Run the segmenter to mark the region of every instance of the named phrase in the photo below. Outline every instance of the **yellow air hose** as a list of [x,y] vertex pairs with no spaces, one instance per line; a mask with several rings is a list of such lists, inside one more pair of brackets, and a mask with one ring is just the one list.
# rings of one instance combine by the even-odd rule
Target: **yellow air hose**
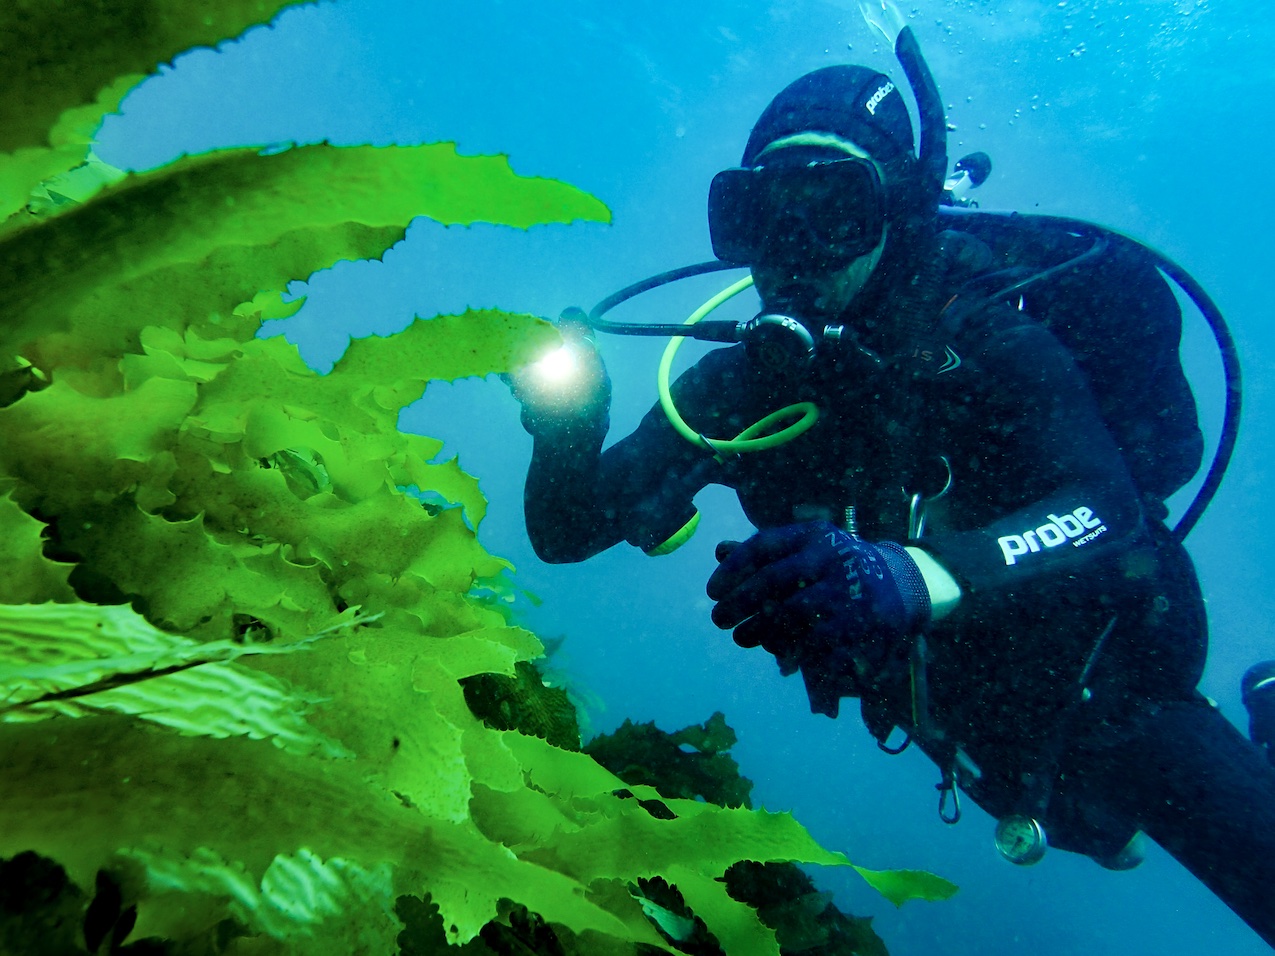
[[[662,356],[657,375],[657,387],[660,403],[669,421],[677,432],[694,444],[706,447],[721,459],[731,455],[765,450],[779,446],[799,436],[815,424],[819,414],[817,406],[810,402],[801,402],[779,409],[746,428],[733,439],[713,439],[697,432],[689,426],[675,407],[670,390],[670,373],[674,357],[686,338],[678,336],[671,339]],[[751,274],[739,280],[716,294],[692,313],[684,324],[695,325],[732,297],[753,285]],[[771,431],[781,422],[795,417],[797,419],[779,430]]]

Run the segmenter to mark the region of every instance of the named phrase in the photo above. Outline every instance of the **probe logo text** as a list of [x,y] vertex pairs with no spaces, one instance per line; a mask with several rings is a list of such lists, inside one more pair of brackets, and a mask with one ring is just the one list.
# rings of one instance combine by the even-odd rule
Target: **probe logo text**
[[1088,507],[1082,506],[1063,516],[1050,514],[1046,523],[1035,529],[998,538],[997,542],[1001,549],[1006,565],[1015,565],[1019,556],[1057,547],[1069,541],[1073,547],[1082,547],[1107,531],[1106,525]]
[[875,111],[880,102],[891,92],[896,88],[892,82],[888,82],[876,90],[865,105],[870,115],[875,116]]

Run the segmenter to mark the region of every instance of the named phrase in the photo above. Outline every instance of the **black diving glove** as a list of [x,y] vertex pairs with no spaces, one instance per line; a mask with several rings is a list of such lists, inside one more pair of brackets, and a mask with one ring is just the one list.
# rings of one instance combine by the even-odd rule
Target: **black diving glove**
[[557,325],[564,341],[561,347],[538,361],[508,374],[504,378],[522,407],[521,420],[524,427],[533,437],[568,438],[606,432],[609,422],[611,383],[583,312],[577,308],[564,311]]
[[734,640],[742,647],[761,646],[776,657],[785,675],[801,670],[813,712],[836,717],[841,697],[865,692],[897,665],[906,665],[905,638],[930,622],[929,592],[917,565],[902,546],[891,542],[869,544],[825,521],[762,530],[741,545],[719,547],[719,566],[708,581],[707,593],[717,603],[712,612],[713,622],[722,629],[734,628]]

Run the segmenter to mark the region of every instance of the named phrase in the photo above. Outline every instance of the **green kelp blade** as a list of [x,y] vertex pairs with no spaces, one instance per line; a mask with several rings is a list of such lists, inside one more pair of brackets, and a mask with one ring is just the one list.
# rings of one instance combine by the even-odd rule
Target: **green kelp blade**
[[116,109],[127,92],[143,79],[139,74],[121,77],[100,92],[95,102],[68,109],[48,133],[49,146],[22,147],[11,153],[0,152],[0,236],[31,224],[34,220],[63,212],[86,200],[101,189],[123,177],[124,173],[96,158],[92,151],[93,138],[104,116]]
[[490,788],[517,789],[525,787],[523,769],[505,745],[503,735],[488,729],[469,711],[460,681],[476,673],[513,673],[517,663],[540,655],[543,646],[528,632],[502,625],[444,637],[423,635],[418,629],[397,627],[383,618],[376,625],[318,644],[309,653],[254,660],[254,666],[294,686],[323,689],[326,703],[307,718],[314,727],[341,741],[360,755],[366,775],[429,817],[458,824],[468,820],[474,780]]
[[[720,876],[728,866],[740,860],[801,862],[825,865],[852,865],[843,854],[823,849],[790,815],[746,810],[725,810],[699,801],[664,799],[664,803],[678,818],[671,821],[630,814],[637,800],[622,801],[623,810],[564,834],[556,852],[570,854],[561,865],[583,882],[596,878],[657,875],[672,865],[690,866]],[[530,769],[530,782],[536,787],[580,802],[589,795],[601,796],[611,775],[579,754],[558,750],[535,738],[507,734],[510,747]],[[955,893],[957,886],[925,871],[906,870],[877,871],[853,866],[871,885],[897,906],[910,899],[944,900]],[[650,787],[629,787],[634,794],[647,800],[661,796]],[[512,830],[503,839],[516,838]]]
[[[508,566],[482,549],[472,529],[482,514],[483,501],[474,480],[453,467],[428,463],[440,444],[396,431],[396,413],[369,401],[367,414],[356,403],[350,375],[333,382],[305,367],[293,346],[278,337],[230,347],[190,337],[173,344],[148,335],[150,355],[124,362],[128,391],[99,398],[65,384],[66,377],[0,411],[6,442],[0,446],[0,470],[20,480],[14,495],[20,505],[59,517],[60,544],[79,556],[89,576],[104,576],[127,599],[140,599],[152,621],[183,633],[199,626],[205,639],[225,635],[235,615],[256,618],[280,638],[295,639],[311,632],[334,613],[332,586],[346,592],[350,603],[412,609],[432,633],[440,603],[429,591],[443,589],[457,596]],[[410,483],[464,506],[434,513],[397,488]],[[364,384],[365,395],[378,386],[376,380]]]
[[[671,800],[662,801],[677,817],[657,819],[637,800],[620,796],[631,788],[584,798],[591,776],[601,780],[605,771],[588,767],[589,758],[575,753],[554,761],[545,743],[541,759],[528,759],[526,746],[511,747],[524,763],[532,786],[518,790],[476,789],[470,812],[483,831],[518,853],[519,857],[565,874],[592,888],[614,881],[628,883],[660,876],[676,884],[690,907],[730,953],[778,956],[773,932],[760,923],[754,910],[730,897],[721,876],[739,860],[844,863],[844,858],[819,848],[805,830],[789,816],[762,811],[730,810],[697,801]],[[550,778],[575,777],[565,793],[545,787]],[[543,773],[545,763],[557,764],[549,774]]]
[[[589,194],[554,180],[516,176],[503,156],[460,156],[451,143],[411,147],[300,147],[265,156],[243,148],[187,158],[153,172],[131,176],[64,215],[41,221],[0,241],[0,280],[8,293],[8,320],[0,329],[0,351],[18,352],[46,371],[62,364],[85,365],[102,355],[136,350],[141,327],[163,323],[179,331],[196,327],[206,339],[229,335],[246,342],[260,326],[257,314],[235,315],[237,306],[340,261],[376,257],[403,237],[409,221],[423,215],[449,225],[488,222],[525,228],[538,223],[609,220],[607,207]],[[60,265],[56,283],[47,274],[51,261]]]
[[[490,770],[491,754],[463,738],[464,724],[497,745],[504,738],[469,717],[456,677],[512,668],[514,661],[537,652],[540,646],[529,633],[506,627],[439,641],[369,630],[351,636],[331,635],[313,649],[318,668],[284,648],[199,645],[155,630],[128,609],[78,605],[11,609],[0,620],[0,654],[11,661],[12,692],[30,694],[36,684],[69,689],[115,670],[189,660],[196,653],[225,658],[262,653],[295,660],[297,672],[336,691],[321,709],[326,723],[362,753],[356,762],[346,750],[314,746],[324,739],[300,717],[319,701],[264,673],[217,661],[182,675],[207,678],[178,688],[176,696],[157,692],[178,674],[66,701],[77,720],[41,725],[54,752],[41,756],[41,738],[0,724],[0,756],[16,792],[0,795],[0,811],[24,818],[0,836],[0,853],[33,848],[63,863],[80,879],[108,863],[113,846],[146,865],[153,890],[232,897],[231,915],[279,939],[314,930],[332,937],[332,920],[354,927],[385,915],[396,892],[431,892],[443,905],[456,941],[468,940],[496,913],[499,898],[514,898],[575,928],[628,936],[632,928],[584,898],[583,889],[568,877],[519,860],[471,826],[466,810],[469,788],[464,762],[479,754]],[[199,738],[183,743],[142,723],[170,724]],[[443,796],[448,750],[458,772],[451,774],[455,800]],[[49,787],[59,795],[34,810],[21,794],[44,794]],[[120,701],[122,694],[150,690],[146,700]],[[509,787],[522,784],[517,765],[511,762]],[[114,710],[134,716],[129,724],[101,713]],[[392,796],[390,817],[371,809]],[[257,746],[225,748],[226,736]],[[410,864],[393,882],[383,876],[403,864]],[[173,806],[155,820],[159,803]]]
[[[287,449],[310,455],[319,461],[333,493],[347,501],[358,501],[386,484],[442,493],[448,500],[464,506],[467,519],[476,526],[486,510],[475,480],[454,467],[430,462],[442,447],[436,440],[402,434],[397,427],[399,410],[422,396],[428,381],[504,372],[525,363],[558,340],[556,332],[544,319],[490,310],[479,310],[417,322],[395,335],[356,340],[331,374],[320,376],[307,369],[293,346],[280,337],[243,343],[216,374],[209,373],[212,363],[192,358],[183,346],[200,341],[188,333],[185,341],[168,342],[162,356],[171,370],[154,365],[158,348],[147,359],[149,373],[206,377],[188,427],[231,449],[242,437],[245,452],[255,459],[268,459]],[[124,362],[131,388],[141,383],[141,364],[128,355]],[[152,340],[154,328],[143,331]]]
[[[790,814],[725,808],[692,799],[664,799],[677,818],[659,821],[640,809],[636,800],[617,800],[615,817],[634,816],[621,827],[625,833],[609,833],[610,823],[590,828],[593,832],[579,845],[580,862],[589,879],[620,876],[654,876],[668,863],[700,864],[719,875],[738,860],[806,862],[827,865],[847,865],[845,855],[822,848]],[[621,780],[585,754],[558,749],[540,739],[510,732],[504,736],[511,750],[529,767],[531,786],[567,799],[583,801],[590,797],[610,799],[615,791],[628,789],[643,799],[661,799],[660,793],[649,787],[626,787]]]
[[211,45],[239,34],[252,25],[266,23],[295,0],[85,0],[7,0],[0,8],[0,62],[5,63],[5,82],[0,89],[0,153],[47,144],[49,131],[64,111],[94,101],[99,91],[123,74],[146,74],[191,47]]
[[[212,909],[221,900],[229,900],[228,913],[241,924],[291,945],[269,948],[266,952],[340,953],[393,953],[392,940],[399,928],[391,907],[395,899],[391,867],[383,863],[369,869],[342,857],[324,859],[307,849],[275,856],[258,882],[248,877],[240,863],[225,860],[203,846],[188,855],[134,848],[122,851],[119,858],[141,868],[151,886],[172,893],[179,891],[185,905],[163,913],[156,907],[144,907],[130,938],[166,937],[175,941],[193,936],[216,939],[218,933],[191,926],[173,912]],[[204,906],[191,906],[197,900]]]
[[48,516],[61,515],[80,507],[99,508],[116,495],[154,482],[175,448],[180,427],[198,397],[194,384],[155,378],[130,391],[101,398],[87,395],[60,380],[0,410],[0,431],[5,435],[0,447],[0,474],[21,480],[13,496],[25,508]]
[[6,570],[0,576],[0,603],[19,604],[74,600],[74,595],[66,580],[73,565],[50,560],[43,553],[43,532],[47,525],[32,517],[15,502],[10,493],[0,494],[0,566]]
[[281,646],[244,644],[228,641],[201,643],[158,630],[129,608],[83,604],[47,604],[43,605],[0,605],[0,722],[28,722],[57,716],[75,718],[103,712],[129,714],[189,735],[216,737],[242,736],[272,741],[279,747],[301,753],[336,757],[349,755],[345,749],[316,731],[304,718],[323,698],[297,689],[265,673],[234,664],[241,657],[307,650],[305,641]]
[[114,172],[103,176],[92,160],[91,143],[103,118],[117,109],[124,96],[160,65],[190,47],[213,44],[237,35],[254,24],[264,24],[296,0],[122,0],[108,4],[97,0],[68,0],[56,3],[39,0],[10,0],[0,8],[0,63],[5,63],[6,81],[0,92],[0,234],[30,225],[33,219],[62,212],[114,179]]
[[[401,864],[413,846],[420,850],[428,821],[403,807],[389,794],[368,786],[354,762],[297,756],[263,741],[183,737],[123,716],[103,715],[61,722],[54,740],[46,724],[0,724],[0,752],[10,784],[0,795],[0,812],[7,823],[0,831],[0,856],[31,849],[61,863],[80,887],[91,887],[97,870],[118,866],[121,856],[141,865],[139,923],[158,935],[168,935],[170,924],[206,913],[210,924],[235,914],[253,932],[285,937],[312,924],[312,914],[298,908],[289,913],[261,905],[271,896],[268,874],[281,856],[314,856],[330,864],[336,858],[358,866],[358,873],[382,873]],[[392,905],[393,887],[388,894],[355,912],[380,929],[379,945],[365,951],[393,952],[394,921],[375,921],[376,913]],[[307,953],[338,955],[356,951],[343,939],[326,940],[321,926]],[[363,894],[355,891],[360,880],[340,895],[357,904]],[[332,873],[320,873],[325,882],[332,893]]]
[[561,341],[559,334],[547,320],[524,314],[472,309],[460,315],[442,315],[427,319],[418,319],[402,331],[388,336],[370,336],[354,340],[327,378],[344,394],[354,395],[359,405],[374,413],[396,412],[421,397],[429,381],[449,381],[511,371],[534,360]]
[[904,869],[876,871],[854,865],[855,870],[875,889],[896,906],[900,906],[909,900],[916,899],[935,901],[948,899],[958,891],[957,885],[926,871]]
[[780,956],[780,948],[774,931],[763,923],[754,908],[732,898],[724,890],[720,880],[683,866],[669,866],[666,878],[674,884],[689,907],[704,923],[721,945],[723,951],[731,956]]
[[64,211],[66,207],[85,203],[103,189],[127,177],[126,172],[105,162],[90,150],[84,161],[73,168],[41,182],[39,187],[32,195],[27,211],[34,215],[49,215]]

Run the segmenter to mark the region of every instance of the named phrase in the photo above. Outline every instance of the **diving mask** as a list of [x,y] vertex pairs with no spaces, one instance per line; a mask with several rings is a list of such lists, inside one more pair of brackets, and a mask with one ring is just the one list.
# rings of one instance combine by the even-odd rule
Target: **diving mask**
[[802,164],[781,163],[723,170],[714,177],[709,191],[708,218],[713,252],[721,260],[753,266],[763,264],[790,268],[795,273],[826,273],[836,271],[874,250],[881,242],[886,222],[886,193],[875,165],[868,159],[849,157]]

